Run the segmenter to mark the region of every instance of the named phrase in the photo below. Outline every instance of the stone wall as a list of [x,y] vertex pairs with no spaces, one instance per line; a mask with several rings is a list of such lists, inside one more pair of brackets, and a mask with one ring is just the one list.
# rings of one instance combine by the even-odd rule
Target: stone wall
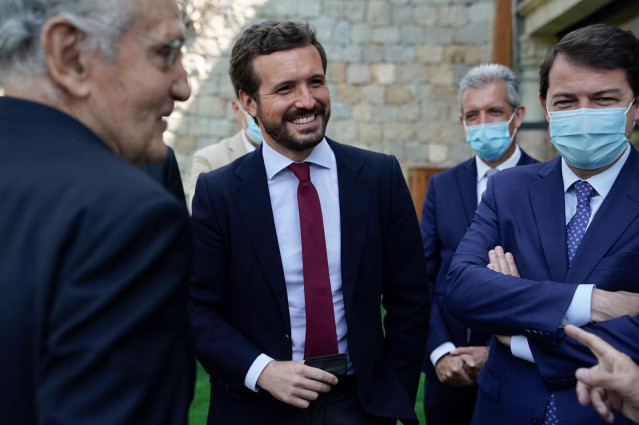
[[234,95],[227,72],[230,50],[237,35],[251,23],[268,19],[306,20],[315,27],[328,55],[329,65],[327,73],[332,100],[332,116],[327,131],[328,136],[345,143],[396,155],[405,168],[413,165],[450,166],[467,158],[472,154],[463,138],[463,132],[458,120],[457,84],[470,67],[490,60],[494,14],[494,0],[185,0],[190,35],[185,52],[185,62],[194,94],[188,102],[179,104],[170,120],[167,142],[175,148],[184,178],[188,178],[193,152],[232,134],[240,129],[228,104]]

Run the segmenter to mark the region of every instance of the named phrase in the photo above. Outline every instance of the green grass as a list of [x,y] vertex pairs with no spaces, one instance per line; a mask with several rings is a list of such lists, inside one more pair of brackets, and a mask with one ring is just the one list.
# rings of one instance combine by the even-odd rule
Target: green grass
[[[189,411],[189,425],[205,425],[208,413],[210,390],[209,376],[198,362],[197,371],[197,375],[194,398]],[[421,425],[425,425],[426,424],[423,413],[423,389],[424,375],[422,374],[420,381],[415,409]]]

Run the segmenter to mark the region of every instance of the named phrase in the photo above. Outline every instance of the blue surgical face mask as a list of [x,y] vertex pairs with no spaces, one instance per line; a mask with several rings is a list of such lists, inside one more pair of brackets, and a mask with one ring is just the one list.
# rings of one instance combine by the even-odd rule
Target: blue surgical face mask
[[256,124],[254,118],[245,111],[244,112],[247,123],[246,133],[250,140],[258,144],[262,143],[263,138],[260,127]]
[[553,144],[567,164],[579,169],[596,169],[604,167],[612,163],[620,156],[627,144],[627,139],[625,135],[626,123],[626,114],[634,103],[635,98],[627,108],[609,108],[593,109],[585,108],[574,110],[548,112],[550,119],[550,136]]
[[466,131],[466,139],[475,153],[481,158],[487,161],[494,161],[502,157],[508,149],[517,131],[517,128],[510,136],[509,125],[515,115],[516,109],[507,122],[490,123],[468,126],[464,122],[464,126]]

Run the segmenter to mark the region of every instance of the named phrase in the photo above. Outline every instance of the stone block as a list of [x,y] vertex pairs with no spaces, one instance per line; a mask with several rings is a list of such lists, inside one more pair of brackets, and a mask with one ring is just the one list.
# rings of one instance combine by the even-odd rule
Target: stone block
[[466,44],[488,43],[489,37],[492,30],[492,26],[486,25],[486,22],[474,22],[462,28],[458,29],[455,38],[456,42]]
[[276,17],[279,19],[290,17],[296,17],[300,15],[299,11],[301,6],[299,0],[278,0],[269,2],[268,7],[265,7],[260,10],[260,15],[267,14],[272,15],[269,17]]
[[352,25],[351,34],[351,39],[353,43],[360,44],[366,44],[370,42],[372,33],[371,27],[366,24],[358,23]]
[[380,64],[378,65],[372,65],[372,70],[374,82],[384,85],[391,84],[396,81],[396,65],[392,64]]
[[358,125],[359,129],[360,141],[366,144],[375,143],[379,143],[382,139],[382,132],[381,125],[376,123],[359,123]]
[[176,152],[185,153],[191,153],[197,150],[197,137],[194,135],[182,135],[184,136],[179,136],[175,138],[171,146],[174,148]]
[[363,64],[349,64],[347,67],[347,84],[366,84],[371,82],[371,77],[370,66]]
[[453,68],[452,64],[443,63],[435,65],[427,65],[428,73],[428,80],[431,84],[438,85],[450,85],[454,84],[453,72]]
[[389,26],[391,23],[391,8],[390,4],[386,1],[378,0],[371,0],[368,4],[368,11],[367,22],[372,26],[376,27],[385,26]]
[[328,82],[336,84],[344,83],[346,80],[346,63],[342,61],[329,61],[327,65],[327,78]]
[[405,141],[413,139],[415,134],[415,127],[404,123],[396,122],[388,122],[383,125],[382,129],[383,139],[391,141]]
[[372,118],[373,122],[385,123],[392,122],[397,122],[399,115],[399,107],[395,106],[381,106],[373,110]]
[[355,104],[359,103],[362,99],[361,91],[361,87],[348,84],[339,84],[336,89],[336,95],[335,97],[339,102],[343,102],[351,104]]
[[400,36],[398,27],[394,26],[390,27],[374,28],[372,32],[372,40],[374,43],[387,44],[397,44],[400,40]]
[[338,21],[335,26],[332,37],[332,42],[339,44],[347,44],[351,43],[351,24],[347,21]]
[[361,88],[362,101],[375,106],[383,105],[385,102],[385,95],[386,91],[385,87],[377,85],[368,85]]
[[226,100],[220,97],[209,96],[197,98],[198,106],[199,116],[208,117],[226,117]]
[[430,143],[426,147],[426,156],[429,163],[433,164],[437,164],[444,163],[448,159],[449,149],[446,145]]
[[386,93],[386,105],[401,105],[412,101],[412,97],[409,88],[404,85],[392,85],[387,88]]
[[420,43],[424,41],[424,33],[423,28],[415,25],[403,25],[399,27],[400,35],[400,39],[402,43],[409,44],[416,44]]
[[[344,1],[340,0],[322,0],[322,14],[333,18],[340,19],[345,16],[344,13]],[[305,2],[304,4],[311,3],[309,2]]]
[[416,48],[413,46],[393,45],[389,45],[385,47],[385,51],[384,56],[386,61],[393,63],[408,63],[414,61],[416,58]]
[[428,27],[433,26],[437,24],[438,14],[437,8],[433,6],[416,6],[414,9],[414,18],[416,23],[418,23],[424,27]]
[[307,20],[321,16],[322,11],[322,7],[321,2],[304,0],[299,0],[299,5],[298,9],[299,11],[299,15],[303,20]]
[[398,7],[393,7],[392,12],[392,23],[397,26],[408,25],[415,23],[414,16],[414,8],[409,6],[396,6]]
[[384,55],[384,47],[380,45],[367,45],[362,48],[362,59],[364,63],[378,63],[383,61]]
[[372,120],[374,107],[370,104],[366,103],[361,103],[354,106],[353,111],[353,120],[357,122],[371,122]]
[[406,123],[411,123],[408,125],[414,126],[415,122],[419,121],[421,113],[421,108],[420,104],[414,101],[400,106],[399,115],[399,121]]
[[459,45],[454,45],[450,46],[444,46],[444,56],[443,61],[449,63],[464,63],[466,56],[466,51],[467,47]]
[[331,120],[331,129],[330,134],[327,130],[329,137],[333,138],[338,141],[349,144],[352,142],[357,141],[359,137],[357,124],[351,120]]
[[348,0],[343,2],[344,4],[344,14],[343,16],[351,22],[361,23],[365,21],[366,17],[366,13],[368,0]]
[[462,27],[468,24],[468,8],[463,6],[449,6],[443,7],[438,8],[438,24],[441,26],[455,27],[457,28]]
[[348,44],[348,45],[325,46],[326,51],[329,62],[332,61],[342,61],[350,63],[355,63],[362,62],[363,52],[364,54],[364,48],[359,45]]
[[493,2],[476,2],[471,4],[468,11],[468,15],[471,23],[481,22],[485,24],[488,23],[492,23],[494,20],[495,7]]
[[398,72],[397,81],[398,83],[415,84],[419,84],[427,82],[427,70],[426,65],[421,64],[417,63],[410,63],[408,64],[403,64],[398,66]]
[[425,28],[424,33],[424,38],[427,43],[431,44],[448,45],[452,44],[454,35],[454,29],[447,27],[437,27],[433,26]]
[[331,107],[331,120],[338,120],[343,119],[348,120],[352,118],[353,105],[337,101],[338,102],[332,102]]
[[417,56],[420,62],[428,64],[431,63],[441,63],[444,59],[444,46],[432,44],[424,44],[416,47]]
[[457,64],[455,65],[454,66],[454,82],[457,86],[458,85],[462,78],[467,74],[471,67],[470,65],[464,64]]

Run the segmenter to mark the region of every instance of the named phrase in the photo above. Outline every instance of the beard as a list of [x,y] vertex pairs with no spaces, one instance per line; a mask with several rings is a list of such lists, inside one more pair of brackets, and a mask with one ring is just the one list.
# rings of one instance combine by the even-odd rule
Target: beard
[[[318,102],[312,110],[300,109],[295,109],[286,113],[279,122],[269,119],[263,114],[259,104],[257,106],[257,119],[262,123],[264,130],[276,143],[289,150],[296,151],[304,151],[314,147],[323,140],[328,122],[330,118],[330,106],[326,107]],[[321,120],[318,127],[297,132],[292,131],[288,126],[288,122],[300,117],[314,115]]]

